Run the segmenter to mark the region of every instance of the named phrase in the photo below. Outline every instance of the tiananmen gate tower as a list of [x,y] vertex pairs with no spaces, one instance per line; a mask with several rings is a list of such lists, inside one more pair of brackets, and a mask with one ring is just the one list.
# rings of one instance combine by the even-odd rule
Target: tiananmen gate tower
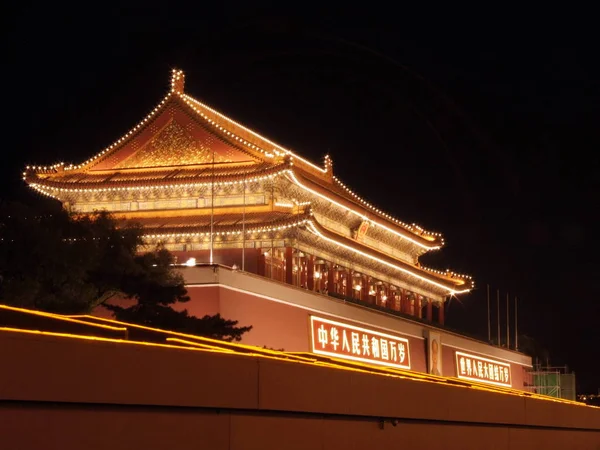
[[418,257],[445,245],[441,235],[395,218],[360,197],[334,175],[333,159],[326,156],[322,164],[316,164],[234,121],[185,93],[183,71],[172,71],[170,91],[147,116],[113,144],[80,164],[27,167],[22,177],[32,189],[60,201],[70,211],[83,214],[106,209],[120,220],[142,224],[147,245],[161,244],[175,254],[192,300],[184,306],[192,315],[216,314],[253,326],[242,343],[296,352],[306,352],[517,389],[527,390],[531,358],[517,351],[493,346],[449,330],[444,325],[444,304],[453,296],[469,292],[474,286],[470,276],[423,267]]

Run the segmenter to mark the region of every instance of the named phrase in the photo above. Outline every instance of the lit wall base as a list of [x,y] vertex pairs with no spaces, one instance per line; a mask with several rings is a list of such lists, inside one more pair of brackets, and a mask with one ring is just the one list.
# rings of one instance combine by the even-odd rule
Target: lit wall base
[[142,448],[213,449],[266,449],[324,448],[335,449],[390,448],[433,449],[443,447],[447,449],[597,449],[600,442],[600,409],[453,386],[252,356],[124,344],[28,334],[0,333],[0,359],[5,363],[0,375],[0,427],[3,448],[120,449]]

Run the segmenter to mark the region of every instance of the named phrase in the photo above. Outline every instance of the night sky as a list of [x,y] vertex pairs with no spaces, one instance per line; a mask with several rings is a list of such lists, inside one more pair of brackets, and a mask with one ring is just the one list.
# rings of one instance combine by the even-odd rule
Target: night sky
[[551,365],[567,365],[577,373],[579,392],[595,392],[600,386],[600,354],[599,220],[600,69],[593,29],[559,15],[516,24],[494,15],[470,29],[468,15],[459,21],[440,12],[434,21],[429,14],[378,10],[285,11],[202,8],[195,10],[142,6],[82,11],[51,6],[41,8],[22,4],[8,13],[2,33],[3,83],[2,199],[39,200],[19,180],[24,165],[80,162],[102,150],[140,121],[167,92],[172,67],[186,71],[186,92],[318,164],[327,153],[333,158],[335,174],[363,197],[404,221],[444,233],[448,245],[440,252],[421,258],[425,265],[472,274],[478,287],[473,293],[449,304],[448,325],[487,339],[486,284],[491,286],[495,313],[495,289],[500,288],[504,329],[506,291],[520,300],[519,329],[549,351]]

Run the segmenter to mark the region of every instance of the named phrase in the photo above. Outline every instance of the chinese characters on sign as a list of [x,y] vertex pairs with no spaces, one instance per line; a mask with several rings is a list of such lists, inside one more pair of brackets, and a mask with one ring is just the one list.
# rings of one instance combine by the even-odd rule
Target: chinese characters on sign
[[497,361],[456,351],[457,374],[458,378],[503,386],[511,387],[512,383],[510,367],[510,364]]
[[366,234],[369,228],[370,222],[366,221],[368,220],[363,220],[361,224],[354,234],[354,239],[358,241],[362,241],[362,240]]
[[313,353],[381,365],[405,369],[410,369],[409,343],[406,338],[386,334],[322,318],[311,316],[311,349]]

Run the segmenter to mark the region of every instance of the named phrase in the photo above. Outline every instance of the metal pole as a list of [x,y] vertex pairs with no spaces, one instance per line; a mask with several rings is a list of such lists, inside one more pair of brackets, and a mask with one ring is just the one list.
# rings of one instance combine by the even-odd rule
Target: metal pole
[[518,334],[517,330],[518,324],[517,303],[517,298],[515,295],[515,350],[518,350]]
[[497,340],[497,345],[499,346],[501,345],[500,341],[501,337],[500,328],[500,296],[499,289],[497,289]]
[[490,294],[489,283],[487,286],[487,316],[488,336],[488,342],[491,342],[491,325],[490,306]]
[[213,150],[212,164],[211,185],[211,206],[210,229],[210,248],[209,263],[213,265],[213,244],[214,238],[213,240],[214,222],[214,187],[215,155]]
[[507,348],[510,349],[510,330],[509,332],[510,326],[509,306],[509,295],[507,292],[506,301],[507,321],[506,327],[507,339]]
[[242,232],[243,236],[242,259],[242,271],[246,270],[245,269],[245,242],[246,238],[245,231],[245,222],[246,200],[246,173],[244,173],[243,186],[243,205]]

